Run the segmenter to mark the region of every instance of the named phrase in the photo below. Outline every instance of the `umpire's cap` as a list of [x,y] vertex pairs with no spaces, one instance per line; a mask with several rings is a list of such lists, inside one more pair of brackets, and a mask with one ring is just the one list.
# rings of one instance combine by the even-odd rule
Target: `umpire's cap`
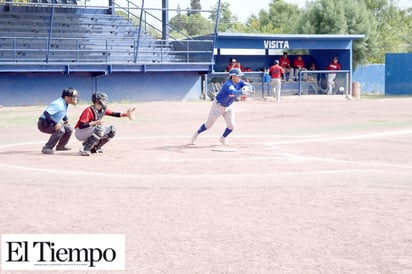
[[229,76],[244,76],[243,72],[238,68],[234,68],[229,71]]
[[65,96],[72,97],[77,97],[79,93],[78,92],[77,90],[71,87],[69,87],[64,89],[63,89],[61,97],[64,98]]

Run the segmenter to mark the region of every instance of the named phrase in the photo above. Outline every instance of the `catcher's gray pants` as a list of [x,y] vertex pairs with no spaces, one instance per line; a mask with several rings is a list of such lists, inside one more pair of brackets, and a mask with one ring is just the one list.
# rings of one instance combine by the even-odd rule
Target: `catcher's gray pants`
[[110,139],[114,137],[115,135],[116,130],[114,126],[107,126],[97,125],[99,126],[94,126],[82,129],[78,128],[75,129],[75,134],[76,138],[80,141],[83,141],[83,145],[87,147],[86,148],[90,149],[95,146],[100,148],[102,146],[107,143]]
[[89,137],[93,135],[95,127],[91,126],[93,127],[83,128],[84,129],[76,128],[75,131],[75,137],[80,141],[86,141]]
[[85,141],[91,136],[94,134],[99,139],[100,139],[105,136],[109,136],[107,137],[110,138],[115,135],[114,134],[113,126],[107,126],[107,127],[100,125],[96,126],[92,126],[87,128],[79,129],[81,128],[76,128],[75,130],[75,134],[76,138],[80,141]]
[[234,111],[232,107],[233,105],[226,107],[221,105],[215,101],[212,104],[208,117],[207,121],[205,122],[205,126],[207,129],[211,128],[217,119],[221,116],[223,116],[226,122],[227,128],[233,130],[235,126],[235,115]]

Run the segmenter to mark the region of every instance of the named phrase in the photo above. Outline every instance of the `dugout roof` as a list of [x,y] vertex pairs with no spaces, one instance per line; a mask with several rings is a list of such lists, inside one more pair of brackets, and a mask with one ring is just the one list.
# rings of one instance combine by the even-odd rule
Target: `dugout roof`
[[[264,54],[263,58],[267,60],[265,65],[273,64],[273,57],[277,52],[288,51],[296,52],[300,50],[305,51],[319,62],[319,67],[325,67],[334,56],[339,56],[343,69],[352,70],[352,44],[353,40],[362,39],[366,36],[362,34],[355,34],[351,35],[343,34],[265,34],[231,33],[220,32],[215,34],[215,65],[219,66],[219,64],[227,63],[227,53],[222,53],[227,49],[249,49],[263,50]],[[204,38],[212,36],[212,34],[197,38]]]
[[224,48],[262,49],[309,49],[346,49],[351,50],[352,40],[361,39],[365,37],[365,35],[351,35],[307,34],[255,34],[233,33],[217,33],[215,48],[219,49]]

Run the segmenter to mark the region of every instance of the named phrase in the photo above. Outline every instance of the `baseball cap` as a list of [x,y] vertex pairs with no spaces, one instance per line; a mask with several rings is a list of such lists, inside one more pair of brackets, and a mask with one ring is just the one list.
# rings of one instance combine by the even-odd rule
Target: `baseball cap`
[[275,60],[274,62],[275,64],[279,64],[279,60]]
[[244,76],[243,72],[239,69],[238,68],[234,68],[229,71],[229,76]]

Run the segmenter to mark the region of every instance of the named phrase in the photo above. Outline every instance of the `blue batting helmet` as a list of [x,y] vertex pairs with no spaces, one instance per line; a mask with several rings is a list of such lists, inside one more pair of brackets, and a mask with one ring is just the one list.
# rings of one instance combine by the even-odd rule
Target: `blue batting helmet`
[[229,76],[244,76],[243,72],[238,68],[234,68],[229,71]]

